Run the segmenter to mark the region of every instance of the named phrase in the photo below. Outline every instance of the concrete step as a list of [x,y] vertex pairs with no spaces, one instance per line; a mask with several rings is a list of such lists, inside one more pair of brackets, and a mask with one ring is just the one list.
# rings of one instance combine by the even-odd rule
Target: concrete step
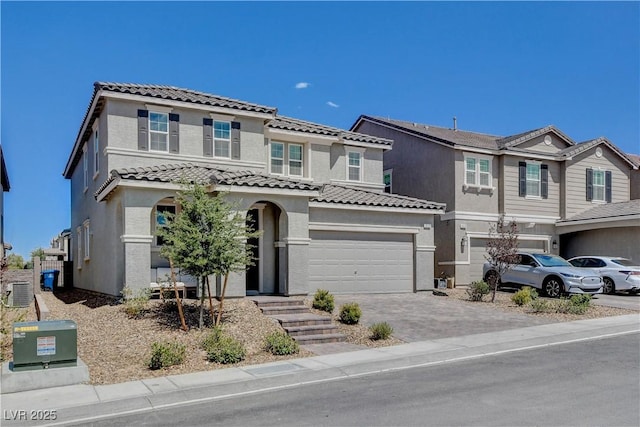
[[338,333],[338,327],[334,325],[327,325],[323,324],[321,325],[295,326],[285,328],[286,332],[293,337],[297,337],[307,335],[317,335],[334,334]]
[[272,315],[272,317],[279,321],[283,328],[287,329],[291,327],[305,326],[318,325],[331,325],[331,317],[320,316],[307,312],[308,313],[290,314],[284,314]]
[[313,344],[331,343],[342,342],[346,340],[346,337],[342,334],[336,333],[338,334],[327,334],[311,335],[295,336],[293,337],[300,345]]
[[285,297],[278,297],[261,296],[252,298],[252,300],[259,308],[278,306],[276,307],[285,306],[304,306],[303,300],[299,299],[293,299]]
[[263,314],[270,316],[275,315],[298,314],[303,313],[307,313],[309,312],[308,308],[303,305],[299,306],[292,305],[294,306],[269,306],[265,307],[259,306]]

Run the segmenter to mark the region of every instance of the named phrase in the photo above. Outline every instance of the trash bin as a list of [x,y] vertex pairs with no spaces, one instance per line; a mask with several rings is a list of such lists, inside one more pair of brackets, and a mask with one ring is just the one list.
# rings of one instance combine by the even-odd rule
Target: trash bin
[[41,272],[42,277],[43,289],[45,290],[49,289],[49,290],[53,291],[55,287],[57,287],[58,280],[60,271],[58,270],[45,270]]

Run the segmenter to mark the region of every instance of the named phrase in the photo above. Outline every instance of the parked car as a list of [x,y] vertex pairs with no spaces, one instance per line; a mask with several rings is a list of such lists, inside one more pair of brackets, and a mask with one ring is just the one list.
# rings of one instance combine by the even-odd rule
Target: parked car
[[618,257],[596,256],[579,256],[568,260],[572,265],[578,268],[589,268],[598,272],[603,277],[604,288],[603,293],[612,294],[618,291],[624,291],[633,294],[637,294],[640,290],[640,263],[635,262],[625,258]]
[[[520,260],[503,274],[500,284],[512,284],[519,287],[528,286],[538,289],[547,296],[556,298],[565,293],[575,293],[598,294],[603,292],[603,280],[597,272],[589,269],[580,269],[573,266],[566,260],[553,254],[519,252]],[[498,274],[487,261],[483,267],[483,276],[488,283]]]

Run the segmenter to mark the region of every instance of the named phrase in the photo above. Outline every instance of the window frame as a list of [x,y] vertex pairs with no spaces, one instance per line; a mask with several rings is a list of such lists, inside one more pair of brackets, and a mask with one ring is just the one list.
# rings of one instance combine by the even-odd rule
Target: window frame
[[85,144],[83,148],[83,181],[84,187],[83,185],[84,192],[87,192],[88,188],[89,181],[88,174],[88,154],[89,156],[87,144]]
[[[231,140],[231,130],[232,128],[231,121],[221,120],[215,120],[214,118],[212,126],[213,146],[213,157],[218,158],[231,159],[232,155]],[[228,138],[216,137],[216,125],[218,124],[224,125],[222,124],[228,125],[228,129],[219,129],[223,132],[228,132]],[[217,144],[220,143],[225,143],[227,155],[218,155]]]
[[[297,143],[287,143],[287,164],[288,168],[287,173],[288,176],[300,177],[304,177],[304,145]],[[300,148],[300,160],[291,160],[291,148],[298,147]],[[299,162],[300,174],[294,174],[291,172],[292,168],[292,162]]]
[[89,261],[90,259],[90,240],[91,235],[90,230],[90,220],[86,220],[83,224],[82,228],[83,232],[84,255],[83,259],[85,260],[83,261]]
[[[542,163],[535,161],[527,161],[525,168],[525,174],[526,198],[531,199],[542,199]],[[529,179],[529,166],[536,166],[538,176],[537,181],[535,180]],[[533,183],[537,182],[536,190],[537,194],[531,194],[529,190],[529,186],[530,182]]]
[[94,179],[98,176],[99,172],[99,156],[100,152],[99,145],[99,128],[96,121],[96,125],[94,129],[93,139],[94,157],[94,173],[93,177]]
[[[393,179],[392,177],[393,173],[393,169],[387,169],[383,171],[383,176],[384,192],[388,194],[392,194],[393,190]],[[387,185],[386,179],[387,175],[389,178],[389,182]]]
[[78,226],[76,230],[77,236],[77,257],[78,261],[77,264],[77,268],[80,269],[82,268],[82,264],[80,261],[83,259],[82,254],[82,250],[83,238],[82,234],[83,228],[82,226]]
[[[148,113],[148,131],[149,137],[148,150],[156,152],[169,153],[169,112],[164,112],[149,110]],[[162,116],[166,118],[166,131],[156,130],[152,129],[152,115]],[[165,139],[164,143],[165,145],[165,149],[156,149],[152,148],[152,135],[164,135]]]
[[[276,175],[285,176],[285,163],[286,143],[279,141],[271,141],[269,145],[269,161],[270,173]],[[274,157],[273,149],[277,146],[281,146],[281,157]],[[274,171],[274,165],[273,163],[274,159],[281,162],[280,166],[281,170],[280,172]]]
[[[364,150],[356,150],[351,148],[346,150],[346,181],[355,182],[362,182],[363,178],[363,166]],[[351,165],[350,162],[351,158],[351,154],[356,154],[358,157],[358,165]],[[352,168],[358,171],[358,179],[351,179],[351,173]]]
[[167,224],[160,224],[158,220],[159,208],[170,208],[173,210],[172,214],[176,215],[178,211],[178,208],[176,204],[169,202],[160,202],[155,205],[154,210],[154,246],[160,247],[164,244],[160,241],[161,237],[157,235],[157,230],[162,227],[166,227]]
[[[607,198],[606,195],[606,171],[602,169],[592,169],[592,197],[591,201],[597,203],[606,203]],[[602,178],[602,184],[596,184],[596,178],[597,176]],[[596,197],[596,188],[598,188],[598,191],[601,191],[601,198]]]
[[[487,157],[466,155],[464,158],[464,185],[468,187],[483,188],[493,188],[492,181],[493,180],[492,173],[492,159]],[[482,162],[487,162],[487,171],[483,172],[480,166]],[[468,160],[474,160],[474,165],[473,169],[468,169]],[[469,182],[468,178],[470,173],[473,173],[474,182]],[[481,184],[482,176],[486,176],[487,180],[487,184]]]

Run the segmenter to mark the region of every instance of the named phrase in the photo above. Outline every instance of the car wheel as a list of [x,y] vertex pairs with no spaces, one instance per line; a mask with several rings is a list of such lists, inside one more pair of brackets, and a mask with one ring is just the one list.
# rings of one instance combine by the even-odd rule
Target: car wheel
[[559,298],[562,294],[564,290],[562,281],[556,277],[551,277],[546,279],[543,285],[543,290],[546,295],[553,298]]
[[603,289],[603,293],[608,294],[614,294],[615,292],[615,285],[612,279],[606,277],[602,279],[604,284]]
[[498,276],[496,272],[492,270],[485,275],[485,282],[491,286],[492,290],[495,283],[497,287],[498,288],[499,288],[501,284],[499,280],[498,281]]

